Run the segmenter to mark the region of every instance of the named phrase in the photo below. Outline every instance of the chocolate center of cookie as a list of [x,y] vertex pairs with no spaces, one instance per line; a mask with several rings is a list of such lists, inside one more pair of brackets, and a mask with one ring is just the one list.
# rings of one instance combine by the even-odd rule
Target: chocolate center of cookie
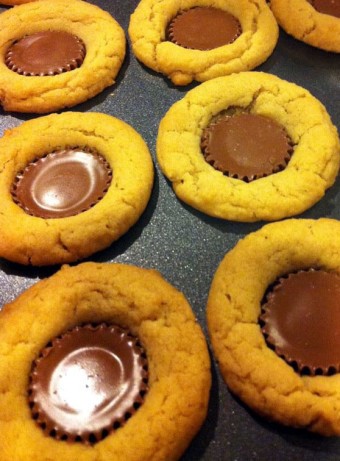
[[339,371],[340,361],[340,334],[339,330],[340,318],[340,277],[336,274],[323,271],[314,271],[310,270],[291,274],[286,278],[282,278],[269,295],[267,301],[264,305],[261,319],[264,323],[263,330],[269,344],[273,346],[276,352],[289,363],[296,364],[298,369],[313,374],[318,374]]
[[248,181],[274,173],[283,169],[289,160],[292,152],[291,142],[284,128],[275,121],[261,115],[246,113],[222,116],[208,126],[203,132],[201,143],[201,148],[207,162],[227,175]]
[[143,400],[147,387],[147,364],[144,351],[135,338],[119,327],[102,325],[96,327],[88,325],[84,327],[77,327],[53,341],[51,346],[42,351],[41,357],[35,361],[32,371],[29,393],[33,416],[42,427],[57,438],[93,442],[103,439],[103,429],[108,433],[122,424],[134,413]]
[[108,164],[102,156],[76,149],[70,149],[52,153],[28,165],[22,173],[18,175],[12,187],[12,195],[15,202],[29,214],[43,218],[62,218],[75,215],[85,211],[96,204],[105,194],[110,184],[112,177],[112,173]]
[[238,20],[232,15],[222,10],[209,7],[197,7],[185,11],[181,11],[170,23],[167,30],[167,35],[169,40],[185,48],[201,50],[210,50],[233,42],[242,32],[241,26]]
[[309,0],[312,5],[318,12],[340,18],[340,0]]
[[85,55],[85,46],[79,38],[66,32],[58,31],[44,31],[22,38],[8,48],[5,58],[6,65],[12,70],[20,74],[27,76],[43,76],[59,74],[80,67],[83,62]]

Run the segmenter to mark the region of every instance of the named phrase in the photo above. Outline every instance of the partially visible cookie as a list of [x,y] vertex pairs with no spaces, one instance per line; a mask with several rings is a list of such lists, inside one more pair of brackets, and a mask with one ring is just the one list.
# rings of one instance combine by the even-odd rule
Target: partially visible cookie
[[288,220],[267,225],[243,239],[224,257],[213,278],[207,305],[208,328],[214,352],[224,379],[232,392],[236,394],[250,407],[265,417],[283,424],[306,429],[328,436],[340,434],[340,348],[339,335],[340,307],[340,221],[328,219],[314,220]]
[[239,221],[275,220],[301,213],[321,199],[327,189],[333,184],[339,168],[339,139],[336,128],[332,123],[325,107],[306,90],[296,85],[269,74],[254,72],[243,72],[205,82],[188,92],[186,96],[171,107],[160,123],[157,142],[157,157],[162,171],[171,182],[178,197],[191,206],[209,215],[224,219]]
[[148,203],[153,183],[153,166],[151,156],[145,142],[133,128],[116,118],[98,113],[83,113],[67,112],[59,115],[54,114],[25,122],[21,126],[7,131],[0,141],[0,192],[2,199],[0,205],[0,256],[21,264],[44,265],[75,261],[107,247],[129,229],[139,218]]
[[75,267],[64,267],[53,276],[34,285],[0,312],[0,403],[2,410],[0,417],[0,457],[2,461],[46,461],[46,452],[50,461],[76,461],[175,461],[179,459],[203,423],[207,411],[211,379],[209,354],[204,336],[185,297],[162,278],[158,272],[125,265],[85,263]]
[[6,111],[45,113],[76,105],[98,94],[105,88],[113,84],[121,66],[125,55],[125,34],[119,24],[106,12],[96,6],[80,0],[59,0],[55,2],[48,0],[42,0],[14,7],[0,15],[0,103]]
[[129,29],[133,52],[139,60],[152,69],[168,76],[175,85],[188,85],[192,80],[203,81],[236,72],[252,69],[264,62],[272,52],[277,42],[278,36],[278,27],[275,19],[265,1],[261,0],[254,2],[247,0],[240,0],[236,2],[229,0],[192,0],[184,2],[177,0],[142,0],[131,17]]
[[331,52],[340,52],[340,4],[339,0],[271,0],[270,3],[271,8],[280,26],[289,34],[295,38],[312,46]]

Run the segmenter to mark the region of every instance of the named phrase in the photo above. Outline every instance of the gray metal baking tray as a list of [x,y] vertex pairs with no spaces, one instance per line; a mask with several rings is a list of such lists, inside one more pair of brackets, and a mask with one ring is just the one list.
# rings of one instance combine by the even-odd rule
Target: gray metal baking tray
[[[115,85],[107,89],[96,97],[70,110],[103,112],[119,118],[132,125],[146,141],[154,158],[156,177],[151,199],[145,212],[139,221],[128,233],[106,250],[94,255],[89,259],[99,262],[121,262],[159,270],[166,279],[186,295],[203,329],[206,334],[205,309],[208,292],[213,275],[224,254],[247,234],[260,228],[264,223],[247,224],[224,221],[209,217],[190,208],[178,200],[158,167],[155,156],[155,146],[159,122],[170,106],[196,84],[181,88],[174,87],[166,77],[151,71],[138,62],[132,54],[130,44],[126,58]],[[229,392],[220,375],[217,365],[212,356],[212,372],[213,382],[208,416],[201,430],[184,455],[181,461],[283,461],[306,460],[331,461],[340,460],[340,438],[324,438],[299,430],[283,427],[269,422],[254,414]],[[297,41],[280,30],[280,38],[274,53],[258,70],[270,73],[305,87],[325,105],[335,125],[340,129],[340,55],[324,52]],[[7,303],[32,284],[56,271],[58,267],[41,268],[23,267],[0,259],[0,305]],[[332,217],[340,220],[340,184],[339,179],[321,201],[299,217],[304,218]],[[90,2],[111,13],[127,33],[130,15],[138,4],[138,0],[99,0]],[[8,128],[16,126],[37,115],[31,114],[6,113],[0,108],[0,135]],[[0,13],[8,8],[2,7]]]

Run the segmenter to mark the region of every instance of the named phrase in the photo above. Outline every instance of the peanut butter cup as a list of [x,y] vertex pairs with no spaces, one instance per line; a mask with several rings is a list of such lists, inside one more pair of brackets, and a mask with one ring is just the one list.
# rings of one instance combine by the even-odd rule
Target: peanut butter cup
[[108,189],[112,179],[112,172],[107,161],[100,154],[81,148],[73,148],[53,152],[31,163],[21,172],[16,177],[11,189],[13,200],[30,215],[43,218],[62,218],[72,216],[87,210],[96,204],[105,194]]
[[180,46],[191,49],[203,50],[210,50],[234,42],[242,32],[240,21],[228,12],[212,7],[196,7],[188,10],[181,11],[172,19],[167,28],[167,39]]
[[333,16],[339,18],[340,18],[340,0],[310,0],[311,5],[315,8],[314,9],[321,13]]
[[99,324],[79,326],[52,340],[43,350],[32,366],[28,395],[32,416],[45,433],[57,439],[91,444],[101,440],[124,424],[140,406],[148,389],[148,368],[146,354],[138,339],[134,337],[126,330],[114,325]]
[[268,295],[264,304],[260,320],[262,324],[262,330],[266,338],[267,343],[273,348],[275,352],[302,374],[316,375],[318,374],[329,375],[340,371],[340,336],[339,332],[340,318],[340,276],[336,273],[319,270],[309,270],[290,274],[286,277],[280,278]]
[[86,52],[85,46],[81,39],[69,33],[61,31],[45,31],[26,36],[12,44],[8,49],[5,58],[5,62],[8,68],[19,74],[26,76],[50,76],[73,70],[81,66],[84,60]]
[[221,114],[204,129],[201,139],[201,148],[206,161],[216,169],[231,177],[241,179],[247,182],[275,173],[284,169],[289,161],[293,151],[292,142],[284,128],[271,118],[260,115],[237,111],[233,114]]

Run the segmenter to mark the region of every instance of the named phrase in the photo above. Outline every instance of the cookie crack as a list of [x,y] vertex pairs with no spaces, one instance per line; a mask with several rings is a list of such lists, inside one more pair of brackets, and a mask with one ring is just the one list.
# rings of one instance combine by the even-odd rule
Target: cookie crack
[[[263,95],[268,93],[268,90],[262,86],[261,86],[253,93],[251,102],[248,105],[246,109],[250,111],[253,111],[256,103],[258,102],[259,97]],[[274,92],[273,91],[269,92],[273,95],[274,95]]]
[[[151,61],[154,63],[156,71],[159,71],[158,57],[157,56],[158,48],[165,40],[165,30],[163,31],[159,31],[159,38],[153,41],[152,40],[148,40],[143,36],[136,40],[134,44],[135,45],[139,46],[139,42],[143,43],[148,42],[151,46]],[[151,7],[149,15],[146,20],[152,25],[151,30],[156,31],[158,30],[157,23],[158,25],[158,18],[155,12],[156,6],[163,3],[165,0],[160,0],[158,1],[154,1]],[[162,38],[162,33],[164,35]]]
[[73,253],[67,245],[63,240],[62,234],[60,233],[59,232],[58,237],[56,244],[62,249],[62,251],[67,253],[68,254],[73,254]]
[[[320,398],[324,398],[335,397],[340,401],[340,396],[338,391],[335,391],[331,392],[330,390],[326,389],[319,389],[317,390],[313,390],[312,394]],[[309,392],[311,392],[310,390]]]
[[23,340],[23,339],[15,342],[15,344],[4,343],[10,348],[8,351],[9,352],[1,352],[0,357],[2,358],[9,357],[13,354],[13,350],[14,350],[19,347],[26,346],[31,346],[33,343],[29,340]]
[[130,202],[127,198],[123,197],[121,198],[121,202],[127,206],[128,207],[134,209],[136,208],[135,204]]
[[[105,142],[109,142],[115,139],[114,133],[112,131],[112,135],[108,136],[106,136],[102,133],[98,133],[95,129],[91,130],[76,128],[61,128],[59,131],[61,140],[63,137],[63,133],[70,133],[70,131],[76,134],[76,133],[85,136],[83,137],[91,138],[100,139]],[[52,128],[52,124],[45,128],[47,129],[45,130]]]
[[2,167],[0,169],[0,174],[4,172],[5,171],[8,164],[13,163],[15,159],[12,158],[7,160],[2,164]]
[[301,37],[301,41],[302,40],[308,39],[308,36],[313,33],[316,29],[317,27],[315,21],[314,21],[313,20],[313,18],[311,14],[309,17],[309,20],[312,20],[313,22],[312,22],[311,26],[304,31]]
[[[253,33],[252,34],[249,40],[249,43],[252,44],[254,34],[257,32],[258,28],[258,20],[259,16],[261,13],[261,8],[257,1],[255,0],[249,0],[252,5],[256,8],[257,12],[258,13],[254,15],[252,19],[252,26],[251,28]],[[250,47],[249,45],[248,50]]]

